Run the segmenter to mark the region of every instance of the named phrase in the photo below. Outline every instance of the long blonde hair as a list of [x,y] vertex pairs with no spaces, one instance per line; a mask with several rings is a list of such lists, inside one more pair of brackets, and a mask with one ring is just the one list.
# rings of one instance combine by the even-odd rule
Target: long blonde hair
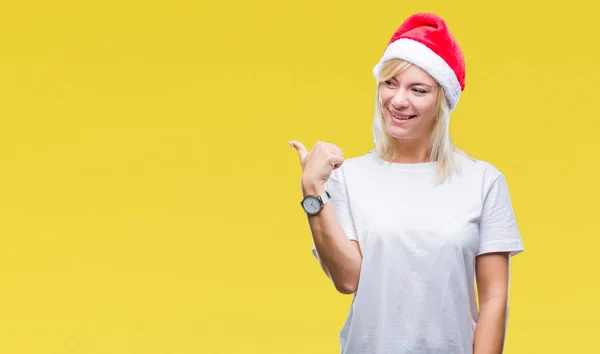
[[[437,162],[438,182],[442,183],[449,177],[461,169],[457,161],[457,153],[467,155],[454,146],[451,140],[449,130],[450,116],[451,112],[447,101],[445,97],[443,88],[439,85],[438,90],[437,103],[438,107],[433,129],[429,141],[429,146],[428,151],[431,161]],[[393,137],[388,133],[382,111],[380,96],[380,89],[381,83],[397,75],[412,65],[411,63],[398,59],[391,59],[383,64],[377,84],[373,125],[373,137],[376,151],[380,158],[388,161],[392,161],[398,157],[398,152],[397,139]]]

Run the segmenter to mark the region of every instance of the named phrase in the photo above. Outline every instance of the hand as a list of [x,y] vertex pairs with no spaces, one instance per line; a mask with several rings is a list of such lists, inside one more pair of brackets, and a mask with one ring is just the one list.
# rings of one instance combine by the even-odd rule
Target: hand
[[290,141],[289,144],[297,150],[303,171],[302,180],[302,185],[322,186],[326,183],[330,176],[332,171],[340,167],[344,160],[344,154],[338,147],[330,143],[322,142],[317,143],[309,153],[302,143],[295,141]]

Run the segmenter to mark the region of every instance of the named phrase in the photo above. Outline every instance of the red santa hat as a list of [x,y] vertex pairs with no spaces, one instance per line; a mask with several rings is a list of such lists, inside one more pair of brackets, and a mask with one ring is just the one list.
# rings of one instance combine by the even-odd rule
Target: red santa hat
[[424,70],[440,84],[443,88],[451,110],[455,109],[461,94],[465,87],[465,62],[461,49],[449,30],[444,20],[438,16],[430,13],[419,13],[411,16],[397,29],[390,40],[384,53],[379,62],[373,69],[374,76],[378,81],[380,68],[385,61],[396,58],[408,61]]

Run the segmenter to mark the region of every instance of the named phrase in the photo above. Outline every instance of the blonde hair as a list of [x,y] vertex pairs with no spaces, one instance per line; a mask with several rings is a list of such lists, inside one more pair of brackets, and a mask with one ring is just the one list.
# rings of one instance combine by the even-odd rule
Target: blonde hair
[[[451,140],[449,132],[450,113],[451,112],[442,87],[438,86],[437,106],[438,104],[437,114],[434,121],[434,126],[429,141],[428,153],[432,162],[437,162],[438,183],[442,183],[453,174],[460,171],[460,167],[457,161],[457,154],[467,155],[454,146]],[[393,137],[388,133],[382,111],[380,96],[380,89],[381,83],[397,75],[412,65],[410,62],[405,61],[398,59],[391,59],[383,64],[377,84],[373,125],[373,137],[376,151],[380,158],[389,161],[395,160],[398,156],[398,152],[397,139]]]

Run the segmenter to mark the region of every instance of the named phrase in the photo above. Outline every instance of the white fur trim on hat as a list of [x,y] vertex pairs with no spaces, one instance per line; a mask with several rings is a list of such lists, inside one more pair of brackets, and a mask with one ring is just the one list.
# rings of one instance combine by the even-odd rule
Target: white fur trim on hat
[[419,67],[425,71],[440,84],[443,88],[451,110],[454,110],[462,92],[460,85],[455,73],[451,68],[440,56],[423,44],[415,40],[404,38],[400,38],[387,47],[380,61],[373,69],[373,74],[378,81],[379,77],[379,72],[382,65],[385,61],[396,58],[405,60]]

